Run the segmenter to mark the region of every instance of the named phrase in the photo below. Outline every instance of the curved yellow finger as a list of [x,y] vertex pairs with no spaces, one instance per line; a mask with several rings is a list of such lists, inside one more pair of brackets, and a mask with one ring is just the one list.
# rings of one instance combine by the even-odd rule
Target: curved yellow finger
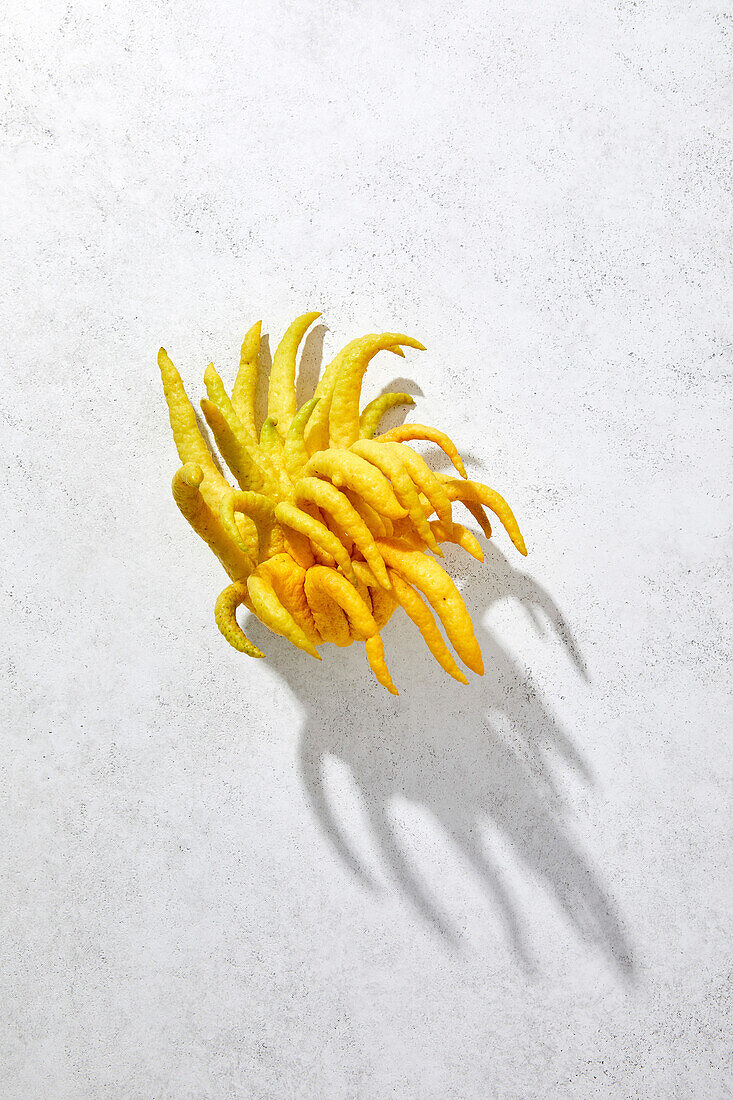
[[221,496],[231,488],[217,467],[212,455],[199,429],[194,410],[188,398],[179,373],[163,348],[158,352],[158,361],[175,444],[182,464],[195,463],[201,468],[203,475],[201,492],[208,505],[214,510],[218,509]]
[[390,577],[396,599],[417,626],[428,648],[437,661],[446,672],[460,683],[467,684],[468,680],[457,666],[429,609],[418,593],[394,570],[390,570]]
[[503,497],[497,492],[484,484],[473,481],[461,481],[443,476],[441,478],[449,496],[454,495],[454,499],[459,500],[467,505],[473,503],[486,506],[498,517],[516,548],[525,557],[527,552],[524,540],[511,508]]
[[251,550],[244,543],[236,521],[236,513],[242,513],[250,518],[256,526],[258,537],[258,559],[263,560],[274,554],[282,551],[282,534],[276,524],[273,505],[270,499],[262,494],[246,491],[231,490],[222,500],[220,507],[220,516],[222,525],[230,538],[244,550]]
[[318,588],[327,593],[345,613],[353,636],[361,640],[377,633],[377,628],[372,612],[353,585],[349,583],[343,575],[333,570],[320,566],[314,566],[308,573],[311,589]]
[[293,482],[301,476],[304,468],[308,461],[309,455],[304,442],[304,431],[313,410],[318,404],[318,398],[312,398],[299,409],[292,420],[285,439],[283,451],[283,459],[286,471]]
[[358,493],[348,489],[341,490],[359,514],[375,537],[391,537],[394,531],[394,525],[391,520],[375,511]]
[[350,631],[347,616],[331,595],[319,582],[315,569],[325,567],[315,567],[306,572],[304,588],[307,601],[317,628],[324,642],[329,642],[341,648],[349,646],[353,640]]
[[311,641],[276,595],[271,580],[254,573],[248,578],[247,588],[255,613],[266,626],[274,632],[283,636],[299,649],[320,660],[320,657]]
[[309,312],[298,317],[289,326],[274,353],[270,375],[268,394],[268,416],[276,419],[280,436],[286,435],[296,411],[296,395],[295,380],[297,352],[304,335],[314,320],[321,316],[320,312]]
[[343,363],[348,355],[365,341],[374,338],[374,333],[369,336],[360,337],[346,345],[326,367],[318,382],[313,397],[319,401],[318,407],[311,417],[304,435],[307,451],[311,454],[328,447],[329,412],[335,383]]
[[364,562],[354,561],[353,566],[359,582],[364,584],[369,588],[373,616],[377,627],[380,632],[391,617],[397,606],[397,602],[391,593],[386,591],[377,581],[368,565]]
[[492,537],[492,528],[488,517],[482,505],[478,503],[469,501],[461,501],[466,508],[478,523],[485,537],[488,539]]
[[490,522],[483,507],[477,500],[465,499],[468,494],[461,492],[461,486],[468,482],[461,482],[446,475],[438,474],[440,479],[446,491],[451,502],[458,502],[463,504],[476,520],[484,535],[488,539],[492,537],[492,530]]
[[387,689],[389,693],[395,696],[399,693],[393,682],[386,663],[382,639],[378,633],[365,640],[365,648],[368,662],[378,682]]
[[[327,514],[323,513],[313,502],[301,498],[298,505],[300,509],[317,521],[330,530],[327,523]],[[332,568],[336,568],[336,562],[332,555],[324,550],[320,545],[311,542],[310,545],[315,558],[315,564],[325,565]]]
[[233,406],[245,431],[249,443],[257,443],[257,433],[255,419],[255,407],[262,322],[258,321],[247,332],[241,347],[239,370],[232,391],[231,398]]
[[474,534],[467,528],[460,524],[453,522],[452,531],[449,535],[441,521],[431,521],[430,525],[438,542],[450,542],[459,546],[480,562],[484,562],[484,554],[480,544]]
[[[252,444],[221,379],[211,362],[206,369],[204,377],[209,402],[216,406],[227,425],[228,432],[224,443],[231,448],[230,436],[233,436],[236,444],[235,462],[242,467],[245,480],[249,483],[243,488],[251,488],[257,491],[262,487],[263,475],[257,464],[257,448]],[[214,424],[209,420],[210,426],[216,435]],[[222,449],[222,453],[229,464],[229,460]],[[217,444],[222,448],[218,435]]]
[[288,553],[281,553],[274,556],[259,567],[257,574],[270,581],[277,597],[309,639],[315,645],[321,644],[322,639],[318,631],[306,598],[304,585],[306,570],[295,562]]
[[423,592],[443,624],[447,635],[458,655],[471,670],[483,676],[483,662],[470,617],[456,586],[437,561],[418,551],[405,549],[393,540],[378,540],[377,544],[387,565],[401,574],[403,578]]
[[245,581],[238,581],[225,588],[220,594],[216,601],[214,614],[217,626],[222,634],[231,646],[237,650],[255,658],[261,658],[265,655],[252,643],[247,639],[236,619],[236,609],[248,600],[247,586]]
[[356,579],[353,570],[350,556],[338,537],[327,527],[298,507],[287,502],[280,502],[275,507],[275,517],[280,524],[288,526],[301,533],[321,548],[331,555],[347,578],[354,583]]
[[306,476],[317,476],[326,479],[338,488],[348,488],[359,494],[367,503],[379,513],[391,519],[399,519],[406,515],[407,511],[398,501],[387,477],[366,460],[352,451],[334,449],[317,452],[308,462],[304,472]]
[[390,586],[385,565],[373,536],[369,529],[346,497],[329,482],[313,477],[306,477],[297,483],[294,492],[295,503],[299,504],[303,501],[312,503],[334,518],[339,525],[348,531],[380,584],[389,590]]
[[290,483],[285,470],[283,441],[278,433],[275,418],[268,417],[264,422],[260,431],[260,437],[258,451],[262,465],[268,469],[276,487],[272,492],[277,496],[287,496],[290,488]]
[[[239,546],[252,547],[253,551],[249,553],[253,563],[253,570],[260,559],[260,536],[256,525],[250,516],[242,512],[235,512],[235,521],[241,540],[238,544]],[[220,508],[219,516],[221,520],[221,508]]]
[[221,408],[223,412],[228,413],[232,419],[238,421],[238,418],[221,379],[212,362],[210,362],[207,367],[204,373],[204,381],[209,399]]
[[[380,340],[379,334],[368,334],[352,341],[343,348],[326,368],[315,389],[314,396],[319,399],[319,405],[310,420],[305,435],[305,442],[310,455],[329,446],[329,417],[334,388],[342,368],[350,357],[367,353],[370,346],[375,345],[374,355],[380,348],[374,344]],[[386,348],[401,356],[403,355],[398,346]]]
[[355,545],[353,537],[344,525],[335,518],[333,514],[324,511],[323,516],[324,522],[328,528],[338,539],[344,547],[349,555],[350,559],[354,556],[354,549]]
[[358,439],[360,431],[359,414],[359,405],[363,378],[369,363],[379,350],[396,346],[407,346],[421,350],[425,350],[423,345],[417,340],[398,333],[383,333],[362,347],[345,357],[334,386],[329,412],[329,439],[331,446],[348,447]]
[[450,499],[441,481],[434,471],[427,465],[423,458],[406,445],[398,443],[381,444],[396,451],[405,465],[418,490],[423,493],[430,503],[431,509],[435,511],[446,530],[450,531],[452,524],[452,511]]
[[[220,521],[219,516],[208,504],[201,491],[204,475],[199,464],[187,463],[175,473],[172,483],[173,497],[180,511],[199,536],[204,540],[217,557],[228,574],[234,580],[246,578],[252,571],[254,564],[249,554],[239,544],[241,537],[233,538]],[[227,486],[228,493],[233,491]]]
[[467,478],[465,467],[456,446],[445,433],[437,429],[417,423],[408,423],[398,426],[377,437],[379,442],[395,442],[402,443],[414,440],[420,440],[432,442],[442,449],[462,477]]
[[359,418],[359,434],[361,438],[372,439],[381,420],[385,414],[393,408],[402,405],[415,405],[414,399],[408,394],[404,393],[391,392],[379,396],[366,405]]
[[246,443],[236,434],[222,409],[210,400],[202,399],[200,403],[205,418],[213,434],[220,452],[240,487],[246,490],[260,491],[266,487],[270,488],[263,470],[253,457]]
[[397,445],[381,444],[373,440],[361,439],[353,444],[351,451],[372,464],[387,477],[399,502],[407,511],[410,520],[421,538],[436,553],[442,557],[442,552],[429,525],[427,516],[421,504],[417,489],[412,479],[401,454],[393,448]]

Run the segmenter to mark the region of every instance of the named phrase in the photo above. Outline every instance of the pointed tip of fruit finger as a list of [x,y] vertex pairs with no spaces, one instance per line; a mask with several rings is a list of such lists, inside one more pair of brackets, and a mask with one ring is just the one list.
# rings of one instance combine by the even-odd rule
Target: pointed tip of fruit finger
[[474,673],[479,676],[484,676],[484,667],[483,658],[480,651],[468,653],[462,652],[460,656],[464,664]]

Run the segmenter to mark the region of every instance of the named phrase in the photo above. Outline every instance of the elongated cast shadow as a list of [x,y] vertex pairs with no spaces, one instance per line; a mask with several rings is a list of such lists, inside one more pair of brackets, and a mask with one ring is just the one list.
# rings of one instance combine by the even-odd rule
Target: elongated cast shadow
[[[368,888],[378,888],[344,834],[332,809],[325,773],[329,760],[335,758],[348,770],[358,791],[386,870],[421,916],[452,944],[458,944],[457,932],[408,859],[392,822],[392,806],[401,799],[429,813],[472,867],[502,917],[510,944],[526,970],[534,970],[534,955],[519,907],[484,841],[484,830],[497,831],[522,866],[554,897],[577,934],[597,946],[625,979],[633,978],[632,950],[600,877],[574,837],[568,805],[554,779],[558,767],[591,784],[591,775],[578,749],[545,702],[532,677],[482,625],[476,628],[487,672],[463,688],[433,664],[415,627],[399,609],[383,633],[387,658],[401,694],[395,699],[371,679],[362,646],[322,647],[322,664],[308,659],[252,619],[245,625],[251,639],[265,650],[307,712],[298,745],[302,779],[325,835],[348,867]],[[509,599],[526,610],[540,631],[549,630],[567,652],[579,676],[587,679],[584,663],[566,621],[548,593],[527,574],[514,568],[493,542],[485,543],[486,565],[460,559],[451,547],[449,571],[458,578],[467,605],[477,625],[483,611],[499,600]]]
[[[498,833],[522,867],[553,896],[576,932],[597,947],[625,979],[634,977],[632,950],[599,874],[573,836],[570,807],[554,778],[559,768],[590,785],[592,780],[581,753],[546,703],[528,671],[480,624],[483,613],[505,598],[526,611],[540,632],[549,631],[570,657],[578,675],[587,679],[584,663],[567,623],[551,597],[530,575],[514,567],[493,541],[484,544],[487,563],[480,565],[453,547],[446,547],[450,573],[457,579],[474,622],[487,673],[463,688],[434,663],[414,625],[398,610],[383,632],[388,662],[401,693],[397,700],[376,683],[368,667],[362,645],[322,647],[323,662],[311,660],[253,618],[245,626],[248,637],[264,651],[306,711],[299,743],[300,773],[311,804],[328,840],[348,868],[369,888],[379,888],[338,822],[329,795],[326,773],[329,761],[337,759],[353,779],[386,870],[419,914],[451,944],[459,944],[455,928],[408,859],[391,816],[395,802],[407,802],[429,814],[474,871],[502,917],[515,955],[528,970],[534,969],[534,955],[519,906],[485,842],[484,832]],[[326,327],[318,324],[305,340],[298,384],[298,405],[310,396],[319,376]],[[267,336],[260,346],[261,383],[258,395],[260,422],[264,419],[267,381],[272,360]],[[408,378],[396,378],[385,388],[419,395],[423,391]],[[447,460],[441,451],[419,448],[433,465],[444,466]],[[381,430],[403,421],[406,408],[393,410]]]

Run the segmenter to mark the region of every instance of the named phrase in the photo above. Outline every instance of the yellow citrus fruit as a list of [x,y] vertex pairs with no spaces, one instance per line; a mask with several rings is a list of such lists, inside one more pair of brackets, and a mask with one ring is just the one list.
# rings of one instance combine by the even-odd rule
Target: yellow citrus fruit
[[[498,517],[518,551],[526,555],[525,543],[509,505],[495,490],[469,479],[455,445],[443,431],[420,424],[405,424],[380,436],[375,434],[382,416],[397,404],[415,404],[407,393],[385,393],[359,411],[362,381],[369,362],[382,349],[402,356],[402,346],[424,350],[422,343],[399,333],[369,334],[349,343],[326,368],[311,399],[296,408],[296,358],[306,330],[321,314],[312,311],[295,318],[274,352],[269,382],[266,418],[258,431],[255,410],[262,322],[251,327],[242,344],[239,370],[230,397],[212,363],[204,373],[207,396],[200,404],[221,455],[238,487],[227,482],[203,437],[179,374],[163,348],[158,358],[174,438],[182,465],[173,478],[173,498],[187,521],[217,556],[232,582],[215,601],[215,622],[231,646],[252,657],[264,656],[245,636],[235,617],[240,604],[298,648],[320,660],[316,646],[329,642],[341,646],[362,642],[375,677],[391,694],[398,694],[387,668],[380,632],[398,606],[415,622],[429,649],[443,669],[459,683],[469,682],[451,653],[430,608],[436,613],[456,654],[470,670],[483,675],[483,663],[468,611],[453,581],[430,553],[442,556],[440,542],[453,542],[482,562],[484,554],[474,533],[452,520],[452,502],[461,502],[475,517],[486,537],[492,535],[485,507]],[[408,443],[419,440],[434,442],[448,455],[461,478],[434,473]]]

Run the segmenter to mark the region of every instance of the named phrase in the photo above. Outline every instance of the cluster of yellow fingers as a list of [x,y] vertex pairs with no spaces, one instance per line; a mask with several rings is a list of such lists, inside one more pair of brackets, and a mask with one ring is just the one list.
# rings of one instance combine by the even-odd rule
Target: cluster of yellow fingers
[[[398,405],[415,403],[407,393],[385,393],[359,410],[363,377],[371,359],[382,349],[403,356],[403,346],[424,350],[421,343],[400,333],[369,334],[350,342],[327,366],[310,400],[296,408],[296,362],[298,349],[310,325],[321,315],[311,312],[298,317],[287,330],[273,355],[267,398],[267,416],[258,430],[255,412],[262,323],[252,326],[244,340],[236,379],[229,395],[212,363],[204,374],[207,395],[200,407],[237,489],[225,479],[205,440],[179,374],[163,348],[158,359],[174,437],[182,466],[173,478],[173,498],[185,518],[216,555],[232,581],[215,602],[215,621],[232,647],[254,658],[264,654],[248,640],[235,617],[241,604],[276,633],[319,660],[318,646],[327,642],[343,647],[361,641],[377,681],[395,695],[380,633],[398,605],[408,614],[441,667],[458,682],[468,682],[449,647],[467,668],[481,676],[483,664],[470,616],[453,581],[431,553],[442,558],[441,542],[455,543],[481,562],[484,556],[475,534],[452,519],[452,504],[460,501],[474,518],[487,538],[492,534],[485,508],[497,515],[520,554],[526,554],[525,544],[509,505],[495,490],[469,479],[454,443],[440,430],[411,422],[376,435],[383,414]],[[408,444],[422,439],[438,445],[452,462],[459,477],[449,477],[432,470]]]

